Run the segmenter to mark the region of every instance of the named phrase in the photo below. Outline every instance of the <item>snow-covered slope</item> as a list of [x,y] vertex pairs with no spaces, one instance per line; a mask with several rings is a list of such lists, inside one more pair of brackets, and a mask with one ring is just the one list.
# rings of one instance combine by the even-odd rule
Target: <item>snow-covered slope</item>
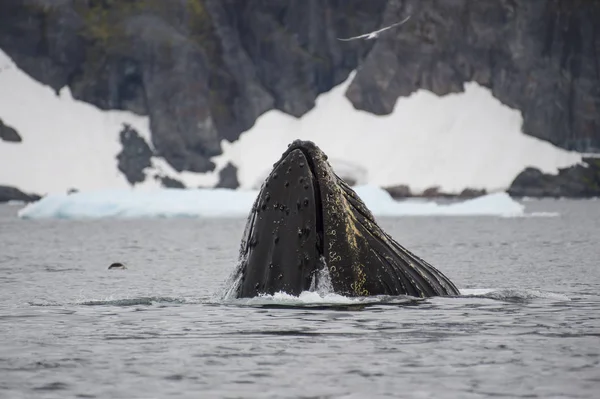
[[[210,186],[216,183],[218,170],[231,160],[237,167],[242,188],[256,188],[289,143],[296,138],[313,140],[329,155],[334,167],[358,182],[384,186],[406,183],[415,191],[438,185],[443,191],[456,192],[468,187],[492,190],[506,188],[515,176],[526,166],[534,166],[552,174],[557,168],[580,162],[580,154],[567,152],[520,132],[522,120],[519,112],[504,106],[492,96],[488,90],[473,83],[465,85],[465,92],[441,97],[422,90],[398,101],[394,113],[388,116],[378,116],[355,110],[343,95],[353,76],[346,82],[318,98],[316,107],[299,120],[275,110],[265,114],[234,143],[223,142],[224,154],[213,159],[217,165],[216,171],[208,174],[176,173],[161,159],[155,158],[148,175],[159,173],[178,179],[191,187]],[[43,194],[64,192],[72,187],[82,190],[128,187],[127,182],[117,168],[116,156],[121,149],[119,133],[124,123],[131,124],[150,144],[149,119],[121,111],[102,111],[93,106],[73,99],[67,87],[57,96],[52,89],[37,82],[21,71],[6,54],[0,51],[0,116],[6,124],[16,128],[24,142],[16,144],[0,141],[0,183]],[[158,186],[152,178],[137,187],[145,188]]]
[[[231,159],[240,168],[239,177],[242,187],[257,187],[257,177],[265,173],[293,139],[298,138],[315,141],[330,158],[346,160],[367,171],[366,181],[375,185],[384,186],[407,184],[416,192],[438,185],[444,192],[458,192],[467,187],[494,190],[507,188],[518,173],[528,166],[534,166],[548,173],[556,173],[558,168],[580,162],[580,154],[566,151],[521,132],[522,118],[520,113],[502,104],[492,96],[489,90],[474,83],[465,84],[465,92],[439,97],[427,91],[420,90],[409,97],[399,99],[393,113],[385,117],[355,110],[343,94],[351,81],[352,75],[346,82],[318,98],[316,106],[300,120],[278,111],[271,111],[260,117],[255,126],[233,143],[224,143],[224,157]],[[255,149],[260,142],[260,152]]]
[[[8,125],[16,129],[23,139],[22,143],[11,143],[0,141],[0,185],[14,186],[26,191],[42,194],[64,192],[72,188],[83,190],[106,188],[127,188],[129,184],[122,173],[117,168],[117,155],[121,150],[119,135],[124,123],[131,125],[151,145],[148,118],[122,111],[103,111],[92,105],[73,99],[68,88],[63,88],[58,95],[49,87],[41,84],[19,69],[7,55],[0,50],[0,118]],[[185,181],[191,185],[213,185],[216,181],[215,173],[206,176],[174,172],[163,159],[153,159],[153,168],[146,174],[151,175],[156,172]],[[151,178],[138,187],[158,187],[156,180]]]

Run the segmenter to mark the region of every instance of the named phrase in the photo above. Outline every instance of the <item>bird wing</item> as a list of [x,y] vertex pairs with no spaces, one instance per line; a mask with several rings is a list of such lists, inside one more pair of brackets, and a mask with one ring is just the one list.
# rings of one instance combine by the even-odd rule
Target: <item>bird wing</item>
[[338,40],[343,41],[348,41],[360,39],[364,38],[368,38],[369,36],[374,35],[375,37],[380,33],[384,31],[403,24],[407,22],[410,18],[410,16],[408,16],[408,17],[401,21],[376,31],[353,37],[347,38],[337,38]]
[[353,37],[347,38],[337,38],[337,40],[344,41],[350,41],[359,39],[366,38],[370,35],[372,34],[370,33],[366,33],[368,34],[365,34]]
[[383,28],[372,33],[374,33],[378,34],[384,31],[392,28],[403,24],[407,22],[410,18],[410,16],[408,16],[408,17],[401,21],[393,24],[389,26]]

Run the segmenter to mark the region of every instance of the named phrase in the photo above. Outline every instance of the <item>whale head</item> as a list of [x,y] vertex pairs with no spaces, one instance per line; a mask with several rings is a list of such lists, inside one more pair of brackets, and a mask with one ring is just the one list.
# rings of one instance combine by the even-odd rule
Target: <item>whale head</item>
[[457,295],[458,291],[452,282],[439,271],[401,246],[379,227],[370,211],[353,189],[335,174],[328,161],[327,155],[312,142],[296,140],[289,145],[263,184],[250,213],[241,244],[239,264],[234,273],[237,284],[234,290],[236,297],[249,297],[280,292],[297,295],[310,289],[326,270],[334,292],[346,296],[392,295],[409,295],[419,297],[439,295]]

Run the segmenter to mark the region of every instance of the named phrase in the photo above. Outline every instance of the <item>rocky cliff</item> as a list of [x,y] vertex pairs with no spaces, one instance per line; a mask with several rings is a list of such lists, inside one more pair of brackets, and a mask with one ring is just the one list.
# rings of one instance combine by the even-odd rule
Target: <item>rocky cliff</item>
[[600,152],[600,0],[491,0],[481,1],[459,0],[390,0],[387,5],[383,20],[384,26],[405,15],[413,15],[416,21],[392,32],[377,42],[364,61],[347,94],[355,107],[378,114],[390,113],[398,96],[406,96],[420,87],[440,95],[461,91],[463,82],[475,81],[491,90],[495,97],[508,106],[521,110],[524,118],[523,132],[565,148],[585,152]]
[[[589,0],[317,0],[0,0],[0,45],[26,73],[58,90],[67,85],[75,97],[106,109],[123,109],[150,116],[154,148],[177,170],[206,171],[215,168],[209,158],[220,153],[220,139],[233,140],[254,124],[257,117],[271,108],[299,117],[311,109],[317,96],[345,80],[353,69],[358,72],[346,95],[356,108],[379,114],[391,113],[397,99],[423,87],[438,94],[461,91],[463,82],[475,81],[489,88],[503,103],[523,111],[525,132],[565,148],[600,152],[600,1]],[[382,34],[377,40],[342,42],[336,38],[354,36],[397,21],[411,14],[410,23]]]
[[36,194],[25,193],[18,189],[14,187],[0,185],[0,204],[7,202],[13,201],[26,202],[34,202],[42,198]]

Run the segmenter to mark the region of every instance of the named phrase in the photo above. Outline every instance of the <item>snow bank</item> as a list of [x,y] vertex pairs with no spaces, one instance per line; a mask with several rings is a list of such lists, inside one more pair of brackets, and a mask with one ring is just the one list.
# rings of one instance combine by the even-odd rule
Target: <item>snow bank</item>
[[490,191],[504,190],[526,166],[536,167],[547,173],[557,173],[557,168],[581,162],[581,155],[558,148],[549,143],[524,134],[521,130],[523,120],[520,112],[504,105],[494,97],[489,90],[475,83],[465,84],[465,92],[440,97],[422,89],[407,97],[398,99],[393,113],[384,117],[356,110],[343,94],[352,80],[352,74],[347,81],[319,97],[313,110],[298,119],[276,110],[270,111],[261,116],[253,127],[233,143],[223,142],[224,154],[216,159],[227,158],[238,167],[240,184],[245,188],[252,188],[269,170],[290,142],[297,138],[314,141],[332,159],[344,160],[367,171],[366,183],[382,187],[407,183],[415,193],[439,185],[442,191],[458,193],[465,188],[484,188]]
[[[50,195],[35,203],[28,205],[19,212],[20,217],[29,219],[46,218],[78,219],[85,218],[133,218],[174,217],[247,217],[258,192],[250,190],[204,189],[179,190],[175,189],[161,189],[159,190],[114,190]],[[395,202],[385,190],[371,186],[361,186],[356,188],[358,194],[376,216],[439,215],[482,215],[519,216],[523,214],[524,207],[513,200],[505,193],[498,193],[459,203],[441,205],[430,202],[419,202],[413,201]]]

